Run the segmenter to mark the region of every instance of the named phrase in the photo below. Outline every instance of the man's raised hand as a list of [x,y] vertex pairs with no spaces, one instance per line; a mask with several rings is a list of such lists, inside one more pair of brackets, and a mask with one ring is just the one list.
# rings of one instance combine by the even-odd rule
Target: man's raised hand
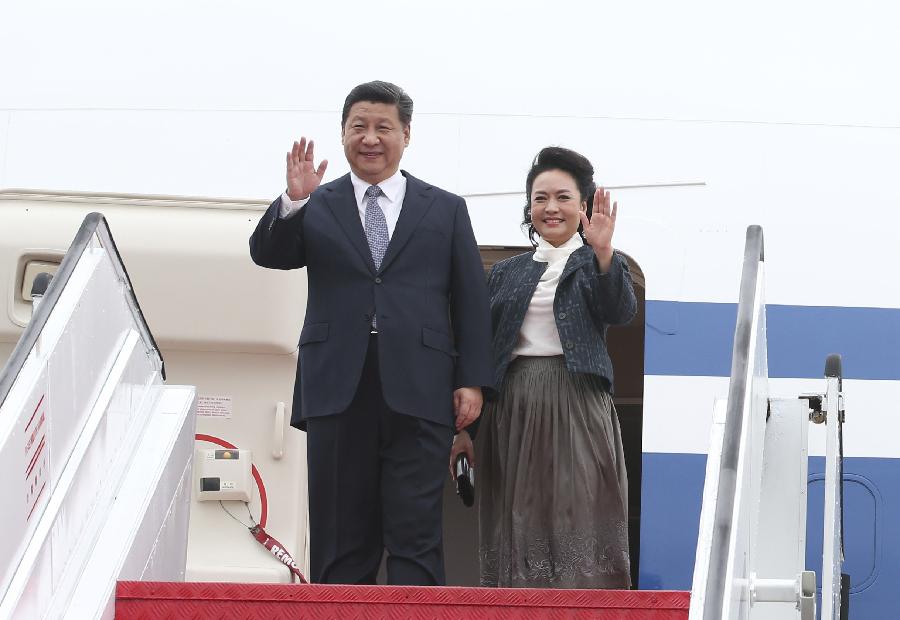
[[314,143],[311,139],[308,143],[305,137],[301,137],[299,142],[295,141],[291,151],[286,154],[286,169],[287,195],[293,201],[305,199],[318,187],[322,180],[327,166],[327,160],[322,160],[317,169],[314,164]]

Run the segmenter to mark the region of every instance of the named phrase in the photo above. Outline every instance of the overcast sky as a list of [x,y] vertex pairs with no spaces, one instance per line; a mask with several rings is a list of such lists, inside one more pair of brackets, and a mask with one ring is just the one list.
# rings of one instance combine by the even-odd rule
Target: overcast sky
[[497,2],[462,0],[455,2],[249,2],[156,0],[148,2],[6,0],[0,7],[0,109],[69,108],[104,108],[335,110],[350,84],[380,76],[398,82],[413,94],[420,112],[715,119],[900,126],[900,88],[894,75],[900,54],[900,10],[895,3],[858,0],[851,2],[628,2]]

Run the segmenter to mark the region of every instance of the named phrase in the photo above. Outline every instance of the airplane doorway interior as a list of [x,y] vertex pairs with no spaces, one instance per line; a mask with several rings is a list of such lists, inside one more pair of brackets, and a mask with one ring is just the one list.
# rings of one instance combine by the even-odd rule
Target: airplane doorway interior
[[[614,366],[616,390],[615,403],[620,423],[629,483],[629,530],[632,582],[636,589],[640,552],[640,516],[644,361],[645,285],[643,272],[631,257],[628,258],[638,304],[637,314],[629,325],[610,328],[608,335],[608,347]],[[476,507],[466,508],[456,495],[455,486],[448,478],[444,493],[444,546],[447,586],[479,586]],[[530,250],[530,247],[509,247],[481,246],[482,259],[486,270],[499,260]]]

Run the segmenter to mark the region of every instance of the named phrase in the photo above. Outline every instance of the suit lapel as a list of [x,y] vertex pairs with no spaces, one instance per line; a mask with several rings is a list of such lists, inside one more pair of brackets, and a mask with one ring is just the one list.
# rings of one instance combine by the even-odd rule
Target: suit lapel
[[570,256],[560,277],[560,281],[564,280],[575,271],[588,264],[594,258],[594,252],[590,245],[586,244],[573,252]]
[[520,286],[517,290],[519,298],[524,301],[526,310],[536,290],[541,278],[548,268],[548,263],[534,260],[534,252],[531,252],[528,256],[527,260],[523,262],[523,273],[519,276]]
[[379,272],[383,272],[397,256],[409,240],[412,234],[430,207],[434,199],[434,193],[432,187],[420,181],[404,171],[403,175],[407,178],[407,187],[399,217],[382,262]]
[[346,235],[367,266],[370,272],[375,273],[375,268],[370,249],[361,222],[352,183],[348,174],[327,187],[324,197],[326,203]]

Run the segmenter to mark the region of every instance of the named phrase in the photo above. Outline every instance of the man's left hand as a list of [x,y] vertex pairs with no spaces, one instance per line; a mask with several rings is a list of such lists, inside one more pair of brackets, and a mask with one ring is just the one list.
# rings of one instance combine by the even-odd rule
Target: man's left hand
[[476,420],[480,414],[483,402],[482,392],[480,387],[464,387],[454,390],[454,412],[456,420],[456,431],[461,430]]

